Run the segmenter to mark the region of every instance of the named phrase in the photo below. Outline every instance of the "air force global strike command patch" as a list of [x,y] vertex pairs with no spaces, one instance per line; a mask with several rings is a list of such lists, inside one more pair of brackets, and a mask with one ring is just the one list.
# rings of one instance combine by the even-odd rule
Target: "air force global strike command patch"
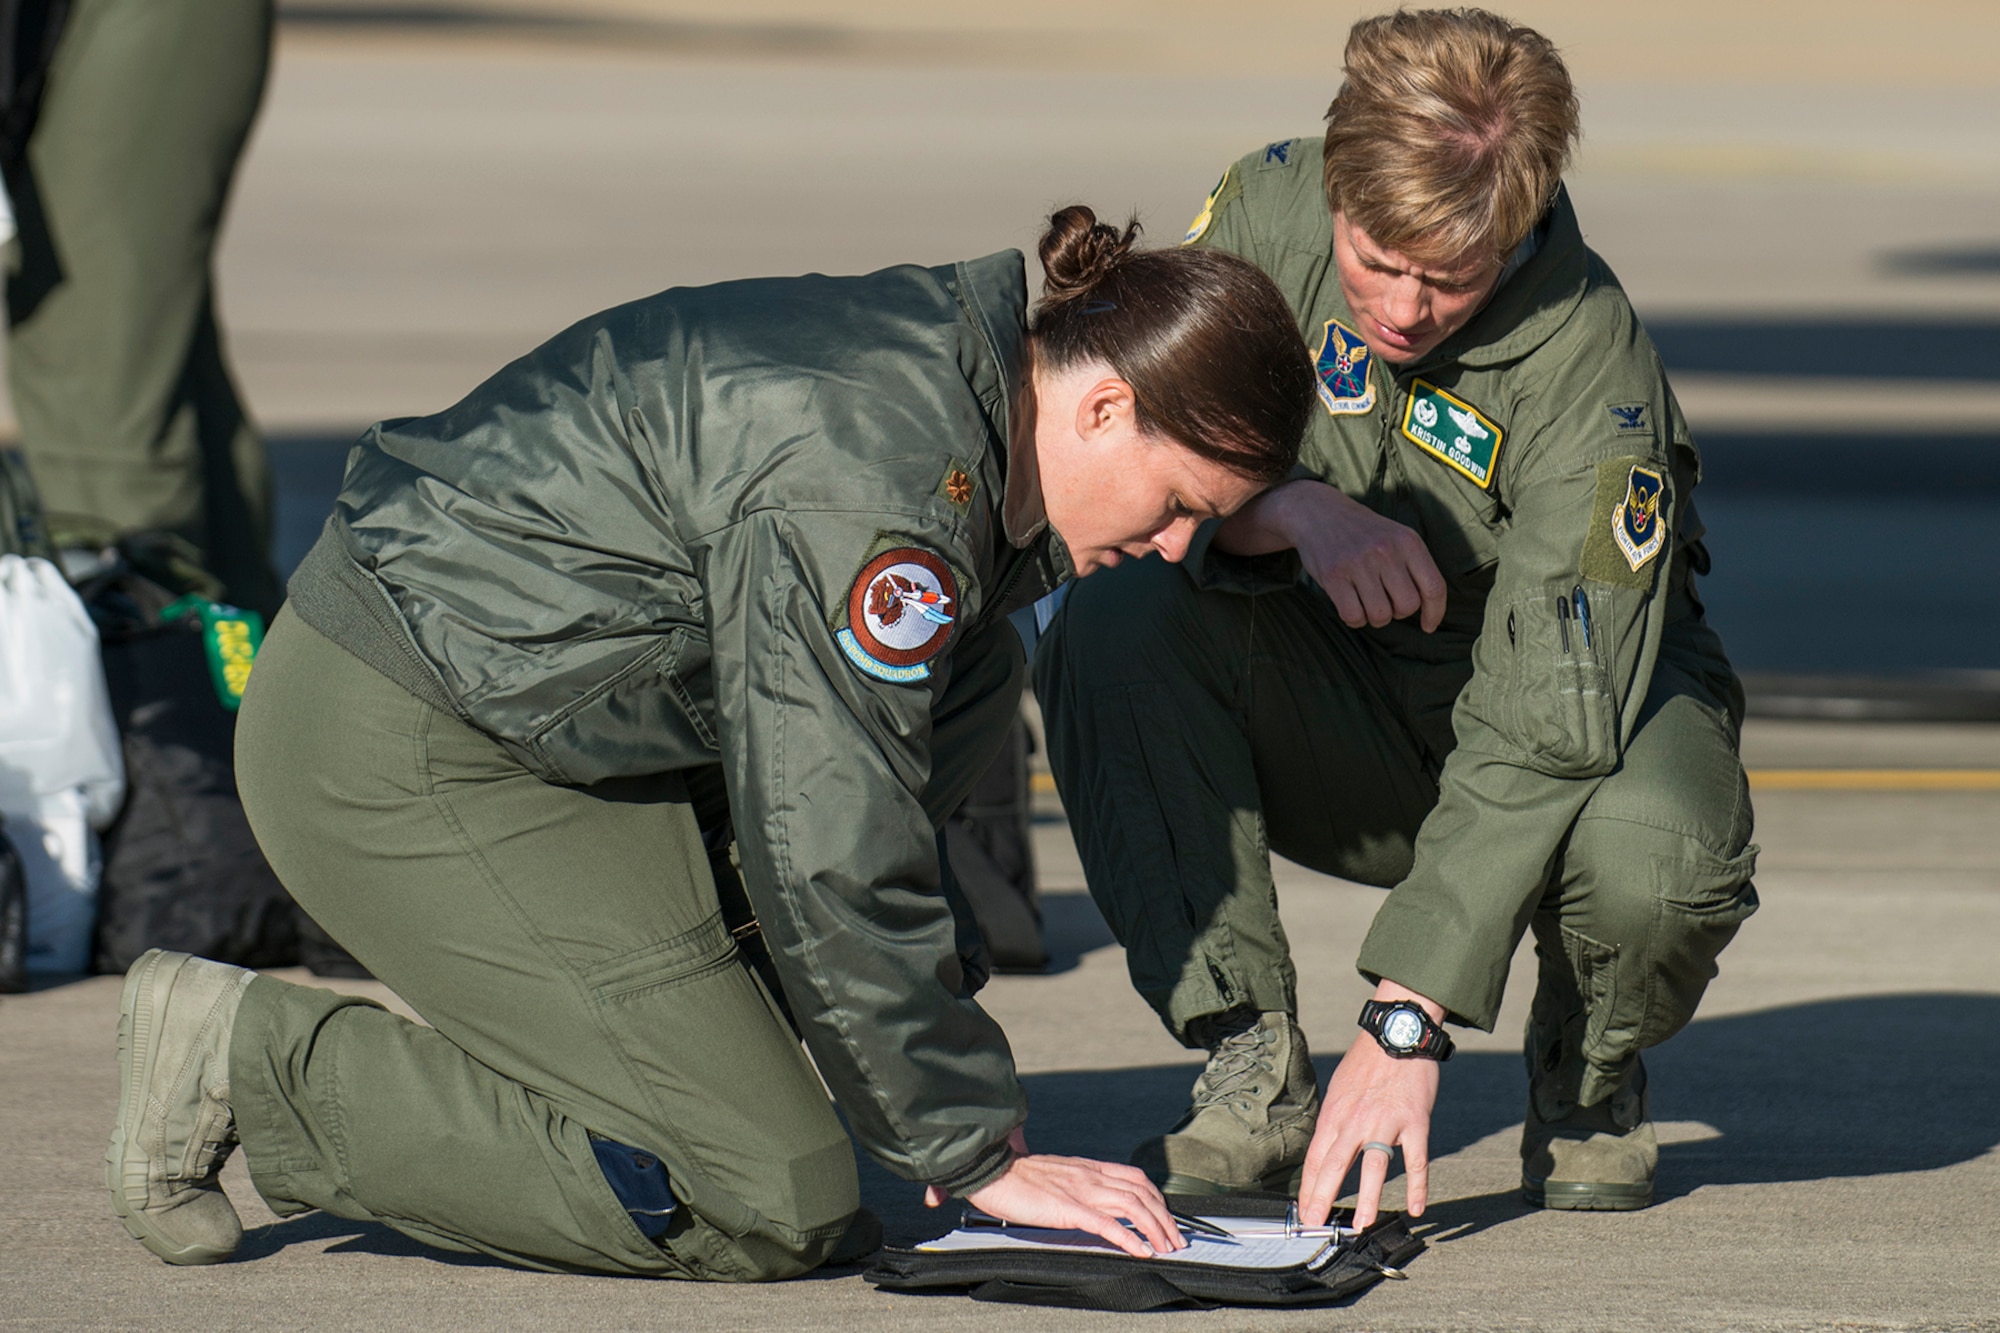
[[1421,378],[1414,380],[1402,427],[1403,436],[1486,490],[1491,488],[1494,470],[1504,433],[1499,426],[1471,405]]
[[948,645],[957,615],[957,585],[949,566],[933,552],[913,547],[895,547],[872,557],[858,572],[848,597],[846,626],[838,630],[835,638],[852,665],[870,676],[893,683],[912,683],[926,680],[932,672],[928,662]]
[[1371,351],[1360,337],[1337,321],[1329,319],[1325,323],[1320,344],[1314,353],[1319,395],[1328,412],[1334,416],[1367,414],[1377,400],[1370,374]]

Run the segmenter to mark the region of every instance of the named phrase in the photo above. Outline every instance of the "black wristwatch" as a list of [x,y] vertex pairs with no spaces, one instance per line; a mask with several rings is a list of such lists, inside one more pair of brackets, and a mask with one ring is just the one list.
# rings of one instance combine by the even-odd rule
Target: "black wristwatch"
[[1358,1025],[1374,1036],[1384,1051],[1394,1058],[1424,1058],[1442,1062],[1450,1060],[1455,1048],[1451,1037],[1416,1004],[1407,1000],[1369,1000],[1362,1008]]

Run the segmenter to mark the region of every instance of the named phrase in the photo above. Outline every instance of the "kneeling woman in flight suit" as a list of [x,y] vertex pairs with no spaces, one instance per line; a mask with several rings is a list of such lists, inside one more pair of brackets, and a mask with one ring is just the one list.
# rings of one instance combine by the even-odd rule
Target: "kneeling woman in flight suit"
[[[352,451],[342,493],[261,653],[238,723],[238,779],[253,826],[278,875],[306,909],[432,1025],[413,1024],[370,1003],[175,954],[148,953],[127,975],[120,1026],[121,1107],[106,1166],[115,1205],[131,1234],[169,1262],[216,1262],[242,1234],[215,1172],[240,1136],[255,1188],[282,1215],[315,1208],[531,1267],[728,1280],[794,1276],[828,1259],[859,1208],[854,1156],[820,1077],[864,1148],[898,1175],[1024,1223],[1092,1230],[1133,1252],[1182,1244],[1160,1196],[1135,1168],[1027,1152],[1024,1100],[1004,1034],[976,1003],[978,937],[949,903],[936,832],[995,753],[1017,708],[1024,660],[1006,615],[1072,575],[1152,552],[1178,560],[1200,520],[1231,512],[1293,467],[1313,397],[1313,370],[1284,299],[1250,263],[1216,251],[1146,251],[1078,206],[1058,212],[1040,244],[1047,291],[1030,324],[1022,256],[670,291],[587,319],[503,370],[443,414],[375,426]],[[777,988],[748,967],[739,940],[768,952]]]

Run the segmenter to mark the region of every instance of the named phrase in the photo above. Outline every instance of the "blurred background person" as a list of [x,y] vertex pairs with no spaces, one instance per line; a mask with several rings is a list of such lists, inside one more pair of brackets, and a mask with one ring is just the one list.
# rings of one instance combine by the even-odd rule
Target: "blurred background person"
[[270,555],[271,485],[265,450],[234,385],[214,308],[213,256],[225,201],[264,89],[272,40],[272,0],[8,0],[0,9],[6,44],[0,78],[0,159],[18,230],[8,263],[8,377],[22,443],[59,547],[94,550],[134,532],[168,532],[188,542],[226,600],[270,616],[282,595]]

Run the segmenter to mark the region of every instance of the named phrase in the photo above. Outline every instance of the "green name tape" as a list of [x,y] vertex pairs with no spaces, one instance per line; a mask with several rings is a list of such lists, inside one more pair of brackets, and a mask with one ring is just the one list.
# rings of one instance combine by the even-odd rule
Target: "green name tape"
[[262,615],[190,594],[168,605],[160,612],[162,621],[193,615],[199,618],[209,667],[219,702],[231,712],[239,708],[251,669],[265,633]]

